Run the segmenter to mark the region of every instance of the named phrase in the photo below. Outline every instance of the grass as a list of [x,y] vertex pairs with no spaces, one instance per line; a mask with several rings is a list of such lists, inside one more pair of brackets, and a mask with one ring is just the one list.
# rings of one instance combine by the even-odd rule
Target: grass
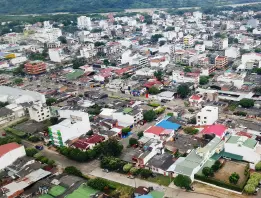
[[143,178],[141,178],[150,182],[156,183],[160,185],[167,186],[170,184],[173,179],[174,178],[171,178],[168,176],[161,175],[157,175],[157,177],[150,177],[146,179]]
[[42,195],[38,198],[54,198],[54,197],[48,194],[43,194],[45,195]]
[[123,184],[108,180],[107,180],[111,188],[112,188],[116,189],[112,191],[111,190],[110,195],[115,193],[116,192],[120,193],[120,198],[129,198],[132,193],[134,192],[134,188],[133,188],[129,186],[123,185]]
[[149,194],[154,198],[163,198],[164,196],[164,192],[157,191],[153,190],[155,191],[151,191]]
[[60,195],[64,193],[66,190],[67,189],[59,185],[56,186],[52,187],[48,193],[49,194],[55,197]]
[[92,188],[87,186],[88,185],[82,184],[79,188],[72,193],[66,196],[66,198],[86,198],[91,196],[89,195],[96,194],[98,191]]
[[80,69],[75,69],[75,71],[66,75],[66,78],[69,80],[74,80],[78,78],[84,74],[84,71]]

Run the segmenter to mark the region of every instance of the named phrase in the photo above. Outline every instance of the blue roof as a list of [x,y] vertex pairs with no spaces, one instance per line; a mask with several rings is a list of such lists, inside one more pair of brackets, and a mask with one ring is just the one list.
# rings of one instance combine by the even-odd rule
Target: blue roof
[[134,198],[154,198],[150,195],[142,195],[141,196],[137,196]]
[[163,120],[156,125],[156,126],[161,127],[165,129],[171,129],[176,130],[180,128],[182,126],[180,125],[166,120]]

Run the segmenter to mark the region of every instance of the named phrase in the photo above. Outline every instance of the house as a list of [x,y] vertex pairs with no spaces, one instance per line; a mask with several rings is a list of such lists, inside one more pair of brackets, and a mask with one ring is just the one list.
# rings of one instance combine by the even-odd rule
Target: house
[[3,108],[0,108],[0,125],[2,125],[15,119],[15,113],[11,110],[5,107],[1,107]]
[[49,130],[48,128],[50,138],[53,144],[57,146],[64,146],[66,141],[69,140],[77,138],[82,135],[85,134],[91,129],[90,124],[89,117],[88,113],[83,112],[79,111],[65,110],[59,110],[60,118],[64,118],[66,119],[55,125],[49,127]]
[[254,139],[252,137],[250,138],[246,136],[233,135],[229,137],[229,138],[225,143],[224,147],[224,151],[227,153],[233,154],[234,155],[241,156],[241,160],[246,161],[250,163],[250,168],[253,169],[254,169],[256,164],[260,161],[261,161],[261,147],[259,143]]
[[45,120],[50,119],[51,115],[49,107],[45,104],[43,104],[39,101],[37,101],[33,103],[33,105],[28,108],[29,113],[30,117],[30,119],[34,120],[38,122],[41,122]]
[[240,55],[240,49],[235,47],[230,47],[229,49],[228,47],[225,51],[225,55],[226,57],[235,59],[239,57]]
[[203,101],[203,97],[202,96],[198,94],[196,94],[192,95],[189,99],[190,106],[191,106],[199,108],[202,106]]
[[218,107],[208,106],[204,107],[200,112],[199,111],[196,117],[197,125],[211,125],[215,123],[218,119]]
[[121,89],[123,85],[123,80],[121,79],[115,79],[111,81],[107,84],[106,84],[105,88],[109,91],[115,92],[119,92]]
[[179,174],[187,176],[193,181],[194,180],[194,176],[212,155],[216,153],[220,153],[221,150],[223,150],[223,142],[221,142],[220,138],[216,137],[210,141],[206,146],[197,148],[198,149],[194,149],[185,157],[180,157],[176,162],[171,165],[167,171],[173,174],[174,176]]
[[14,104],[10,104],[4,107],[13,111],[15,115],[15,118],[20,118],[24,116],[25,115],[25,111],[23,107],[20,105]]
[[16,161],[17,159],[26,155],[24,146],[16,143],[9,143],[0,146],[0,170],[2,170]]
[[138,123],[142,120],[143,120],[143,111],[142,109],[134,108],[124,108],[124,109],[116,111],[117,112],[112,113],[112,119],[116,120],[118,121],[118,125],[121,126],[125,127],[129,126],[131,127]]
[[199,82],[199,78],[200,74],[199,73],[195,73],[189,72],[188,73],[181,71],[175,71],[175,69],[172,73],[172,79],[174,83],[189,83],[187,82],[198,84]]
[[163,100],[172,101],[174,98],[174,94],[176,93],[169,91],[165,91],[163,92],[162,92],[156,95],[155,98],[160,101]]
[[162,127],[158,126],[152,126],[150,127],[146,130],[144,132],[144,136],[150,138],[158,140],[162,140],[166,138],[168,139],[171,138],[174,134],[174,130],[170,129],[166,129]]
[[105,137],[101,135],[95,134],[87,138],[83,138],[79,139],[71,145],[71,147],[79,149],[83,151],[85,151],[89,149],[91,149],[96,145],[104,141],[105,139]]
[[212,125],[204,127],[204,129],[200,132],[204,135],[215,135],[215,136],[220,138],[221,140],[224,137],[227,131],[227,127],[221,124],[216,124]]

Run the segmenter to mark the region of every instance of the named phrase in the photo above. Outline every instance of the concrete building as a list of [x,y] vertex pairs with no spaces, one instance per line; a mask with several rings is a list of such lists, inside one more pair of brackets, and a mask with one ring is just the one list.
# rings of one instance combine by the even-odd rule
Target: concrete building
[[88,113],[83,112],[79,111],[63,110],[59,110],[60,118],[66,118],[63,121],[55,125],[49,127],[48,132],[49,130],[49,135],[53,145],[59,146],[63,146],[66,145],[66,141],[74,139],[79,137],[80,136],[85,134],[91,129],[90,124],[89,117]]
[[0,125],[4,124],[11,121],[15,119],[15,113],[11,110],[4,107],[3,107],[1,108],[0,109]]
[[228,38],[215,38],[213,41],[213,45],[214,49],[219,50],[223,50],[227,48],[228,46]]
[[41,74],[46,72],[46,63],[45,63],[42,61],[29,61],[31,62],[28,62],[24,65],[25,71],[27,74],[33,75],[36,75]]
[[0,170],[2,170],[13,163],[14,162],[19,158],[24,156],[26,155],[24,146],[16,143],[9,143],[0,146]]
[[189,47],[193,46],[194,42],[193,36],[189,35],[185,36],[183,39],[183,44],[186,46],[184,47]]
[[231,48],[227,48],[225,51],[225,56],[229,58],[234,58],[234,59],[239,57],[240,55],[240,49],[236,47],[229,47]]
[[200,112],[198,112],[196,117],[197,125],[211,125],[215,123],[218,119],[218,107],[209,106],[205,106],[207,107],[202,108]]
[[221,69],[225,67],[226,65],[227,67],[228,61],[228,60],[226,56],[217,56],[215,59],[215,64],[216,68]]
[[91,23],[91,18],[89,17],[83,16],[81,16],[77,18],[77,25],[79,29],[84,29],[84,28],[88,29],[91,28],[92,24]]
[[199,76],[201,76],[197,73],[186,73],[182,71],[173,71],[172,74],[172,80],[176,83],[184,83],[189,82],[197,84],[199,83]]
[[34,120],[38,122],[41,122],[45,120],[50,119],[51,115],[49,107],[44,104],[43,104],[40,102],[35,102],[32,106],[28,108],[29,114],[30,115],[30,119]]
[[204,52],[205,50],[205,45],[203,44],[199,44],[195,45],[195,50],[199,52]]
[[60,48],[53,48],[48,50],[49,57],[52,62],[61,63],[64,58],[63,55],[63,50]]
[[12,104],[5,106],[5,108],[10,109],[15,115],[16,120],[17,118],[21,118],[21,117],[25,116],[25,112],[24,108],[20,105],[16,104]]
[[112,113],[112,119],[117,120],[119,126],[127,127],[136,125],[138,123],[142,120],[143,120],[143,113],[142,109],[138,109],[126,108],[125,109]]

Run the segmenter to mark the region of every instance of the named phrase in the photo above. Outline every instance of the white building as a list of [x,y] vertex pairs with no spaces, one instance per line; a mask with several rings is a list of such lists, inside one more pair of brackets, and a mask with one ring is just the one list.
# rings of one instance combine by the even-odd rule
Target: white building
[[23,63],[27,61],[27,57],[23,56],[19,57],[17,57],[10,60],[10,63],[13,65],[15,65]]
[[185,36],[183,39],[183,43],[185,46],[186,47],[191,47],[194,43],[194,41],[193,36],[189,35]]
[[202,108],[200,112],[198,112],[196,117],[197,125],[211,125],[215,123],[218,119],[218,107],[208,106],[204,106],[206,107]]
[[15,118],[19,118],[24,116],[25,115],[25,111],[23,107],[20,105],[14,104],[10,104],[6,106],[5,107],[5,108],[10,109],[15,114]]
[[121,79],[115,79],[111,81],[105,86],[108,91],[116,92],[120,91],[123,86],[123,80]]
[[230,47],[226,49],[225,52],[225,56],[229,58],[238,58],[240,55],[240,49],[235,47]]
[[130,63],[128,64],[132,65],[136,64],[142,66],[140,67],[145,67],[149,66],[148,57],[140,55],[141,54],[132,54],[132,51],[130,50],[128,50],[122,53],[121,61],[121,65],[122,64]]
[[77,18],[77,25],[79,29],[84,29],[84,28],[88,29],[91,28],[92,24],[91,23],[91,18],[89,17],[83,16],[81,16]]
[[48,50],[49,57],[52,62],[61,63],[64,58],[63,56],[63,52],[61,48],[53,48]]
[[151,76],[154,76],[154,72],[157,70],[153,70],[147,67],[143,67],[145,68],[142,68],[138,70],[135,71],[135,74],[139,76],[149,76],[147,77]]
[[184,83],[189,82],[197,84],[199,81],[199,73],[197,76],[196,74],[190,75],[189,74],[182,71],[173,71],[172,74],[172,80],[176,83]]
[[83,112],[79,111],[63,110],[59,110],[60,118],[66,118],[66,119],[58,124],[49,127],[49,135],[53,145],[59,146],[63,146],[66,145],[66,140],[71,140],[77,138],[82,135],[85,134],[91,129],[90,124],[89,117],[88,113]]
[[234,86],[239,89],[241,89],[244,84],[244,80],[246,76],[246,72],[241,72],[240,74],[236,73],[229,72],[225,72],[223,75],[219,75],[216,80],[217,82],[221,82],[230,83]]
[[204,52],[205,50],[205,45],[203,44],[199,44],[195,45],[195,50],[199,52]]
[[133,126],[139,122],[139,121],[143,120],[143,113],[142,109],[135,109],[127,108],[122,111],[118,112],[114,112],[112,115],[112,119],[116,120],[118,121],[118,125],[121,126],[126,127]]
[[86,44],[80,51],[80,55],[81,57],[90,58],[94,57],[97,53],[97,51],[98,50],[94,49],[94,44],[92,43],[88,43],[90,44]]
[[28,108],[29,113],[30,117],[30,119],[34,120],[38,122],[41,122],[45,120],[50,119],[51,115],[49,107],[44,104],[43,104],[39,102],[35,102],[32,106]]
[[3,107],[1,108],[0,109],[0,125],[4,124],[11,121],[15,119],[15,113],[11,110],[4,107]]
[[20,145],[16,143],[7,143],[9,144],[1,145],[0,148],[0,152],[1,150],[0,157],[0,170],[2,170],[8,166],[13,164],[17,159],[26,155],[25,150],[23,145]]
[[45,29],[49,29],[52,28],[52,24],[51,26],[50,21],[45,21],[44,20],[43,25]]

